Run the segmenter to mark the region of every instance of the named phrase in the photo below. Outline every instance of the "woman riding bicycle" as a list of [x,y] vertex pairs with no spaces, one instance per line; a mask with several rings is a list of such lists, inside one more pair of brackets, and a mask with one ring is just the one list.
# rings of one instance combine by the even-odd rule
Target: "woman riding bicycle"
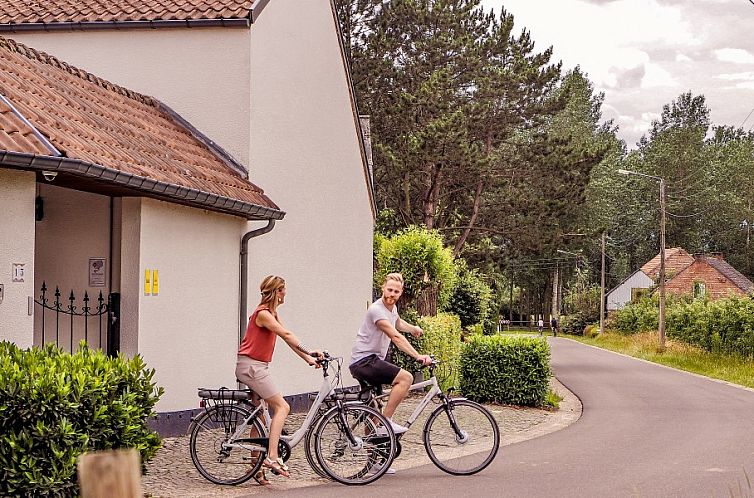
[[[290,477],[289,470],[278,454],[278,444],[285,420],[290,411],[290,407],[272,380],[269,370],[277,336],[281,337],[292,350],[311,366],[319,367],[314,357],[322,357],[319,351],[309,351],[291,331],[283,327],[278,317],[277,308],[284,303],[286,291],[284,279],[278,276],[268,276],[260,283],[261,301],[250,317],[247,329],[238,351],[236,370],[236,377],[264,400],[273,412],[269,430],[269,441],[268,452],[263,465],[277,474]],[[266,480],[261,475],[260,484],[267,484]]]

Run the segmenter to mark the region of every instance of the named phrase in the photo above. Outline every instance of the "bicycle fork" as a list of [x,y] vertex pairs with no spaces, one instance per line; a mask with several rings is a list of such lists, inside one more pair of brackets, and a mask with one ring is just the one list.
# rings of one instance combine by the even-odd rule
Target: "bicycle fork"
[[463,444],[467,442],[469,438],[468,434],[465,430],[461,429],[454,415],[452,410],[451,405],[446,396],[440,395],[442,401],[446,415],[447,414],[451,427],[455,434],[455,438],[458,443]]

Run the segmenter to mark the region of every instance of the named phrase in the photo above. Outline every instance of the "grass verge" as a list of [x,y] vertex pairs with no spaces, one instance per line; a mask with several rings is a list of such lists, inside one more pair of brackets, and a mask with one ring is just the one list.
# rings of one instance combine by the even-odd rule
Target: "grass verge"
[[622,353],[682,370],[699,374],[712,378],[723,380],[748,387],[754,388],[754,361],[736,356],[708,352],[702,349],[676,341],[666,340],[666,351],[661,351],[659,347],[658,336],[656,332],[639,333],[628,335],[606,332],[600,336],[592,338],[577,336],[568,336],[573,339],[583,343]]

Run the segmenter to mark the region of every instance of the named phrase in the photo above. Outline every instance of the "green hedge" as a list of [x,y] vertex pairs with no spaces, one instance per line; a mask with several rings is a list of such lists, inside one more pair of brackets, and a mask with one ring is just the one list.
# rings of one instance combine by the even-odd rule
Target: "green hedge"
[[629,334],[646,331],[656,331],[658,328],[659,306],[656,298],[645,297],[634,303],[631,303],[616,311],[613,321],[613,325],[617,331],[625,334]]
[[505,404],[535,406],[542,406],[549,388],[550,368],[550,349],[545,339],[536,337],[504,336],[475,336],[463,346],[460,360],[461,390],[464,395],[472,399],[482,402],[492,401]]
[[52,346],[23,350],[8,342],[0,342],[0,496],[77,496],[76,458],[86,451],[126,447],[137,448],[144,463],[153,458],[161,444],[159,436],[147,427],[146,422],[163,391],[151,381],[155,370],[147,369],[141,358],[109,358],[99,351],[93,351],[83,344],[75,354],[69,354]]
[[708,351],[737,354],[749,358],[754,358],[754,302],[749,298],[732,297],[713,301],[705,300],[699,300],[675,303],[666,310],[666,329],[668,336],[703,348]]
[[[458,364],[461,352],[461,322],[457,316],[449,313],[438,313],[437,317],[421,317],[412,322],[410,318],[403,317],[407,321],[418,324],[424,331],[423,335],[419,338],[415,338],[409,334],[404,334],[409,340],[418,352],[435,356],[441,363],[436,372],[440,384],[443,389],[453,386],[458,387]],[[408,371],[414,373],[418,372],[421,368],[420,364],[393,346],[392,359],[395,364]]]

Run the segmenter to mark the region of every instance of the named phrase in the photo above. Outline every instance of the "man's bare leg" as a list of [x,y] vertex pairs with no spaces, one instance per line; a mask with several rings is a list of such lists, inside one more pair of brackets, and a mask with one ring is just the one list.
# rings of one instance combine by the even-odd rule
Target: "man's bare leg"
[[385,407],[382,413],[391,420],[398,406],[406,397],[413,380],[413,376],[407,371],[402,368],[393,381],[392,385],[392,389]]

